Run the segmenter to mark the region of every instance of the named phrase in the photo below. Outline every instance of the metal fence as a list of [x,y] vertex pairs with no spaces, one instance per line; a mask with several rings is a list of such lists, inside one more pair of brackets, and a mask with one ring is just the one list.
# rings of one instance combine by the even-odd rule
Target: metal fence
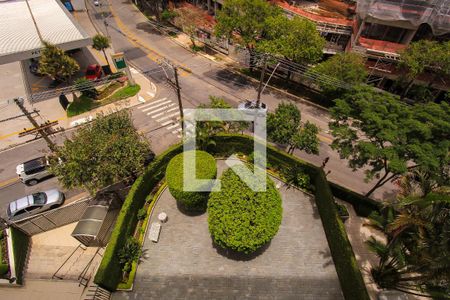
[[81,217],[85,211],[89,204],[92,198],[88,197],[80,200],[44,213],[21,220],[11,222],[14,227],[18,228],[23,231],[29,235],[33,235],[57,228],[58,227],[72,223],[78,221]]

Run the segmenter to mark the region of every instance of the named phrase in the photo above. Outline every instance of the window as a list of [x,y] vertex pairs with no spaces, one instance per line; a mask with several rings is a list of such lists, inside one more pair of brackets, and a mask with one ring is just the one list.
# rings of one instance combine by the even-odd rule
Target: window
[[40,193],[36,193],[32,195],[33,199],[33,203],[36,205],[44,205],[46,203],[47,199],[46,194],[41,192]]
[[33,212],[33,211],[38,209],[42,207],[40,206],[31,206],[25,209],[27,210],[25,211],[29,212]]
[[23,214],[27,211],[24,209],[17,211],[14,215],[14,216],[18,216]]

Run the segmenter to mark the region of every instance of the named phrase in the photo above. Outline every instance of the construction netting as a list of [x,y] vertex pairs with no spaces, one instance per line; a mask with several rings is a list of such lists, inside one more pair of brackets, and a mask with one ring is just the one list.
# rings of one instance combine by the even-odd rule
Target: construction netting
[[357,0],[357,13],[363,20],[367,17],[371,17],[379,20],[395,22],[407,22],[411,24],[411,26],[417,27],[423,24],[428,24],[431,28],[434,35],[442,35],[450,32],[450,0]]

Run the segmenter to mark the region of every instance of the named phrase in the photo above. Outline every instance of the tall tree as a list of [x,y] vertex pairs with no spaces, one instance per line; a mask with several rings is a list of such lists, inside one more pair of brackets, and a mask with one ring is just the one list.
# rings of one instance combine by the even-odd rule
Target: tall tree
[[96,50],[98,51],[102,51],[104,55],[106,61],[108,65],[109,66],[110,66],[108,58],[106,54],[105,49],[109,48],[110,47],[110,43],[109,38],[101,34],[96,34],[93,38],[93,43],[92,47]]
[[[346,83],[353,85],[357,85],[365,82],[367,76],[367,72],[365,67],[364,60],[360,55],[353,53],[338,53],[327,60],[316,65],[309,71],[316,74],[328,76]],[[319,77],[319,85],[326,94],[336,97],[344,92],[343,90],[337,87],[324,78]]]
[[323,48],[325,44],[325,39],[320,36],[314,23],[304,18],[296,17],[290,19],[283,15],[270,16],[266,20],[266,26],[265,33],[261,40],[256,44],[256,49],[261,52],[271,53],[276,56],[280,56],[299,63],[314,63],[320,60],[323,54]]
[[44,47],[41,52],[41,56],[39,62],[39,73],[44,74],[49,76],[55,80],[60,80],[70,82],[73,75],[80,69],[78,64],[75,59],[66,54],[63,50],[52,44],[44,41]]
[[287,152],[292,154],[295,148],[310,154],[319,154],[319,141],[317,135],[319,131],[316,125],[309,122],[306,122],[302,127],[301,120],[301,114],[298,108],[294,104],[288,103],[280,103],[274,113],[269,113],[267,119],[267,128],[268,138],[273,142],[288,146]]
[[331,114],[334,120],[329,124],[334,138],[332,148],[337,150],[341,157],[349,160],[349,166],[355,169],[366,167],[366,180],[378,179],[375,185],[367,194],[368,197],[379,187],[405,173],[419,166],[433,172],[438,169],[441,163],[448,161],[448,155],[450,143],[450,116],[449,105],[445,103],[440,104],[428,103],[411,107],[405,105],[392,95],[387,93],[381,93],[367,87],[358,87],[336,100],[336,106],[331,109]]
[[279,15],[281,14],[281,9],[265,0],[228,0],[224,2],[222,9],[218,12],[216,17],[217,23],[215,29],[216,35],[231,38],[233,33],[237,33],[242,43],[250,51],[250,66],[252,67],[254,63],[253,51],[258,40],[265,35],[266,27],[266,21],[268,17]]
[[200,10],[195,8],[195,9],[187,7],[182,7],[174,10],[175,16],[173,19],[173,23],[178,27],[182,29],[182,31],[188,35],[191,41],[194,51],[197,47],[195,41],[198,26],[199,26],[204,18],[204,13]]
[[65,141],[63,146],[59,147],[50,160],[52,173],[56,175],[64,187],[69,188],[84,187],[93,195],[102,188],[122,180],[127,177],[134,176],[142,170],[145,160],[150,152],[149,143],[137,131],[132,122],[130,111],[125,110],[105,116],[100,115],[91,123],[81,128],[70,138]]

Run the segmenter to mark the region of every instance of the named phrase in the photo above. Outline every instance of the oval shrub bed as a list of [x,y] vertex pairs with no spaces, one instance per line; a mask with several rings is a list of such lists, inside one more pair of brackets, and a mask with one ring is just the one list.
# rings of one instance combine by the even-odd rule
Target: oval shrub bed
[[208,203],[208,220],[209,230],[215,243],[221,247],[248,254],[253,252],[270,241],[276,234],[282,221],[282,212],[281,197],[270,178],[267,178],[267,192],[254,192],[248,187],[232,169],[228,169],[223,174],[221,178],[221,191],[211,193]]
[[[166,177],[169,190],[172,195],[185,210],[192,211],[201,211],[206,209],[206,205],[209,196],[209,192],[195,192],[183,191],[183,165],[184,153],[180,153],[173,158],[169,163],[166,170]],[[196,163],[196,179],[215,179],[217,174],[216,162],[213,156],[206,152],[202,151],[195,151]],[[200,185],[199,188],[203,188]]]

